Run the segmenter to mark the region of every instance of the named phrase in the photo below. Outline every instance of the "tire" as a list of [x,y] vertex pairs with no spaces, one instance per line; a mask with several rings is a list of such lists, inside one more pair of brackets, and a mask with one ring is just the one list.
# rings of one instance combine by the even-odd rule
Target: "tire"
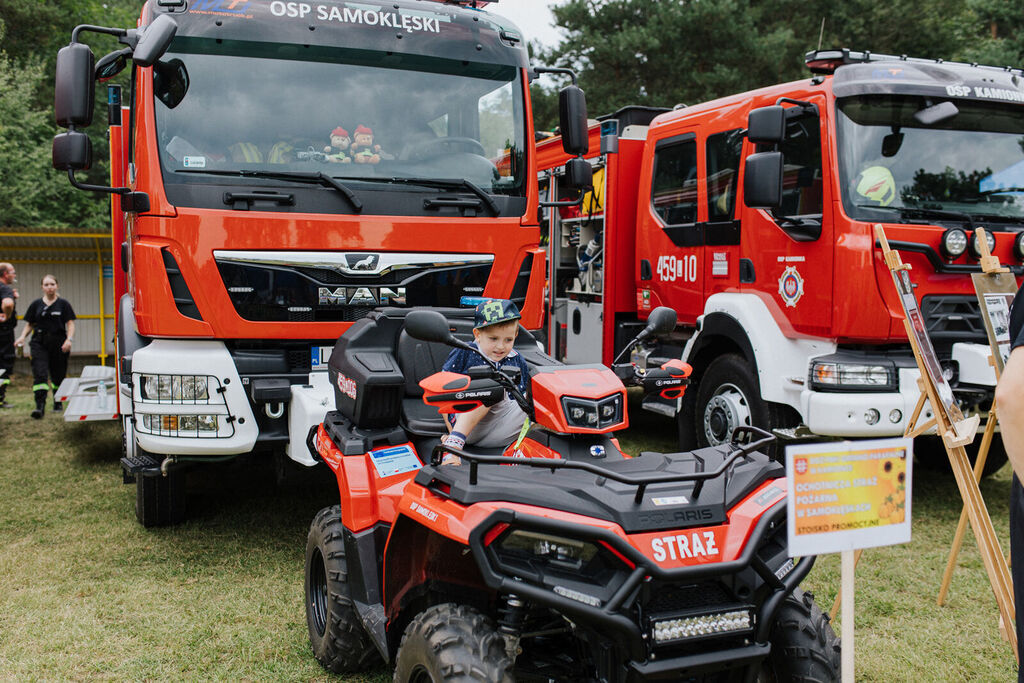
[[828,619],[816,605],[811,594],[798,588],[785,599],[776,616],[770,635],[772,647],[771,652],[763,664],[759,681],[811,681],[818,682],[839,681],[841,670],[841,652],[840,643],[831,626]]
[[493,622],[478,611],[470,607],[447,603],[432,607],[417,616],[407,627],[398,650],[394,679],[394,683],[421,683],[447,681],[459,683],[475,682],[490,683],[511,683],[514,679],[512,671],[514,662],[507,652],[504,639],[497,633]]
[[696,405],[693,417],[698,447],[713,446],[728,442],[735,427],[747,425],[767,429],[771,429],[768,405],[760,397],[759,384],[751,368],[741,356],[734,354],[725,354],[710,362],[697,387]]
[[[915,437],[914,444],[914,452],[918,464],[927,469],[942,472],[952,473],[951,467],[947,453],[939,436],[932,435]],[[1008,458],[1002,438],[1001,433],[995,433],[992,440],[982,473],[982,478],[988,477],[999,471],[1007,462]],[[972,469],[980,449],[983,434],[979,432],[973,443],[964,447]]]
[[307,538],[304,588],[308,632],[314,656],[325,669],[334,673],[355,673],[364,671],[382,662],[380,654],[365,631],[352,603],[347,577],[348,572],[344,546],[344,528],[339,505],[321,509],[313,521]]

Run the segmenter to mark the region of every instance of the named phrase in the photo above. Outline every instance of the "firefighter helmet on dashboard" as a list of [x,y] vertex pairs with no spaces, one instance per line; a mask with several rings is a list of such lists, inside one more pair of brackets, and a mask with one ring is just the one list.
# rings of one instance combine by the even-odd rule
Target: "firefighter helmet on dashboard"
[[862,171],[858,177],[856,188],[858,194],[870,200],[877,202],[881,206],[889,206],[896,197],[896,188],[893,176],[889,169],[883,166],[871,166]]

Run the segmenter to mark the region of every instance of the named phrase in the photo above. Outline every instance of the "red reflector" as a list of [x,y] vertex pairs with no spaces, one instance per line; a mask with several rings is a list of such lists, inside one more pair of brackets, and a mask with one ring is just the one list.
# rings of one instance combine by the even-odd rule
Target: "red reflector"
[[489,546],[495,540],[509,527],[509,524],[502,522],[493,527],[484,535],[483,542],[484,546]]

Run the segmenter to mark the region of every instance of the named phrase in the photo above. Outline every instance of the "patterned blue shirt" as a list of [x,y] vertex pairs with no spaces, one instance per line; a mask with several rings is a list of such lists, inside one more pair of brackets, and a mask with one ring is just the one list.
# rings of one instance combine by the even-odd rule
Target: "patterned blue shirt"
[[446,361],[442,367],[442,371],[446,371],[464,374],[469,368],[482,365],[486,363],[496,368],[507,367],[516,367],[520,369],[520,377],[518,386],[525,396],[530,375],[528,366],[522,356],[514,349],[498,363],[486,358],[479,350],[476,342],[471,342],[470,346],[476,351],[474,352],[459,348],[452,349]]

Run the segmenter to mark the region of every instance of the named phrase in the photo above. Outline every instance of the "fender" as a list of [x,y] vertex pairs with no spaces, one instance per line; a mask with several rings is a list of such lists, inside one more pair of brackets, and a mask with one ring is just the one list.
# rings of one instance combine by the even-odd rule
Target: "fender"
[[705,303],[704,314],[698,318],[699,331],[688,341],[683,353],[683,361],[691,362],[697,351],[714,343],[714,338],[724,336],[735,342],[755,369],[759,381],[762,400],[789,405],[804,419],[800,398],[806,382],[809,360],[816,356],[834,353],[837,347],[834,339],[822,340],[786,337],[760,296],[751,293],[727,292],[712,295]]

